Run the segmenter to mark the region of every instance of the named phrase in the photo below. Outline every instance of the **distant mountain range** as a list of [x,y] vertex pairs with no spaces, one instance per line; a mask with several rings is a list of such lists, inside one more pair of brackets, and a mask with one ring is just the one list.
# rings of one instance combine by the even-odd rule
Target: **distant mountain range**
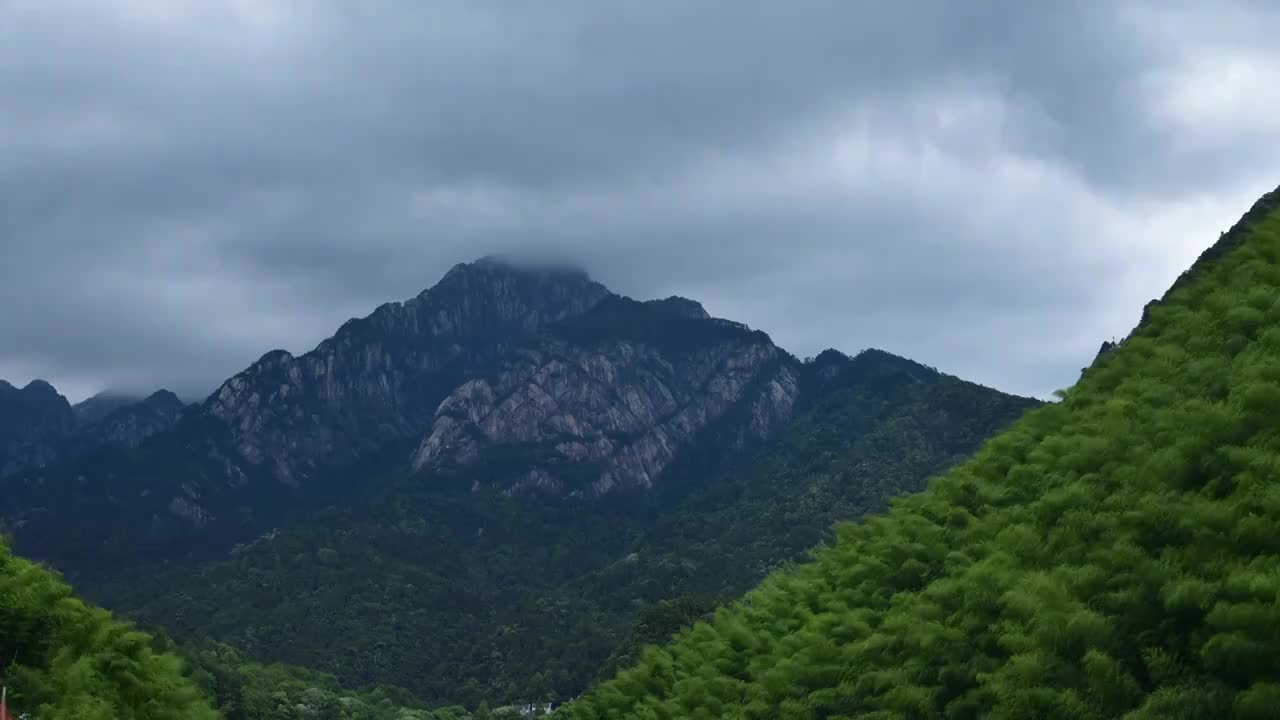
[[152,435],[173,427],[186,407],[172,391],[160,390],[145,398],[119,394],[99,394],[73,406],[47,382],[36,380],[19,389],[0,379],[0,477],[73,459],[94,449],[105,447],[134,448]]
[[[13,467],[37,467],[12,477],[2,506],[21,548],[33,545],[74,572],[86,546],[118,548],[125,563],[150,554],[224,548],[278,523],[286,512],[359,489],[357,480],[369,469],[406,469],[471,464],[477,477],[506,491],[595,496],[646,490],[658,484],[678,453],[714,425],[725,457],[770,438],[786,422],[802,392],[799,363],[758,331],[707,316],[697,304],[683,299],[641,303],[614,295],[578,270],[520,268],[492,258],[455,267],[434,287],[407,302],[384,304],[366,318],[349,321],[316,349],[299,357],[275,350],[227,381],[203,403],[178,417],[177,402],[164,419],[168,429],[131,451],[136,442],[102,442],[96,451],[54,468],[52,463],[94,443],[70,442],[80,427],[92,427],[105,440],[128,440],[115,418],[151,404],[127,404],[88,426],[45,384],[17,392],[45,399],[25,404],[43,412],[26,434],[15,433]],[[96,558],[85,565],[104,570],[111,558]],[[102,412],[101,402],[87,408],[86,416]],[[159,428],[138,419],[139,432]]]

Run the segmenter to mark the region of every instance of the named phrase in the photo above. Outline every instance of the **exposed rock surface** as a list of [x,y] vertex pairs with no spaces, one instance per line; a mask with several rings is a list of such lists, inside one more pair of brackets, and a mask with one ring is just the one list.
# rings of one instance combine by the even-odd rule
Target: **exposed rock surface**
[[[637,338],[603,337],[586,345],[553,337],[515,352],[495,371],[462,384],[438,406],[431,429],[413,456],[414,468],[460,466],[484,461],[489,467],[483,475],[515,492],[531,489],[558,494],[597,496],[618,489],[652,488],[679,452],[703,430],[740,404],[748,410],[741,417],[743,439],[765,439],[788,419],[800,390],[794,361],[762,335],[734,326],[721,333],[725,326],[682,306],[675,322],[707,324],[707,341],[675,349]],[[616,299],[634,314],[667,313],[669,308]],[[505,446],[501,456],[506,467],[494,467],[492,448]]]
[[284,351],[273,351],[222,385],[204,404],[205,412],[228,423],[238,451],[248,463],[266,465],[277,480],[298,488],[327,467],[349,465],[423,433],[441,399],[476,369],[494,361],[503,351],[551,323],[586,312],[609,292],[579,271],[554,269],[518,270],[498,260],[488,259],[454,267],[437,285],[408,302],[384,304],[366,318],[349,321],[313,351],[296,358]]

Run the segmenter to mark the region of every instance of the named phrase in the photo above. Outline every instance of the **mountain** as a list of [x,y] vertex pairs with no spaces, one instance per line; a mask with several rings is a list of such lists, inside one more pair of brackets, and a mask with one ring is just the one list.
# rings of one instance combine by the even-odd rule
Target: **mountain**
[[85,453],[101,447],[134,448],[151,435],[173,427],[184,410],[184,405],[172,392],[161,390],[145,398],[122,395],[97,395],[73,406],[47,382],[36,379],[20,390],[0,379],[0,477],[73,459]]
[[[93,398],[71,408],[83,422],[74,433],[63,441],[61,454],[65,457],[76,458],[99,448],[136,448],[149,437],[174,427],[188,407],[171,391],[161,390],[141,399],[112,398],[92,408],[83,407]],[[87,422],[82,419],[91,417],[96,418]]]
[[1135,332],[1102,355],[1061,401],[1030,412],[966,462],[934,479],[925,492],[898,500],[886,514],[837,528],[836,540],[816,553],[812,561],[774,574],[740,600],[678,635],[666,647],[651,647],[636,663],[559,713],[574,718],[732,717],[1165,718],[1274,718],[1280,702],[1280,641],[1277,600],[1280,595],[1280,494],[1275,483],[1280,457],[1280,202],[1279,190],[1266,196],[1160,300],[1150,305]]
[[76,416],[77,422],[83,425],[95,423],[115,411],[120,409],[143,401],[145,397],[131,394],[108,391],[104,391],[71,406],[72,412]]
[[653,487],[677,453],[715,426],[720,434],[715,459],[721,462],[763,441],[786,422],[799,389],[794,376],[799,363],[758,331],[708,316],[695,302],[679,299],[642,303],[613,295],[576,269],[517,267],[493,258],[455,267],[435,286],[408,302],[385,304],[364,319],[350,321],[314,350],[299,357],[275,350],[227,382],[168,431],[154,436],[135,451],[107,448],[65,464],[12,477],[0,508],[19,545],[76,577],[85,571],[108,572],[145,560],[216,555],[285,521],[287,515],[362,491],[370,474],[472,462],[480,447],[501,447],[467,470],[503,492],[539,491],[623,495]]
[[0,475],[6,475],[26,467],[38,467],[55,461],[58,457],[58,441],[71,433],[78,425],[69,403],[47,382],[36,380],[20,389],[0,379]]
[[612,295],[585,314],[553,326],[535,342],[520,347],[498,365],[461,385],[438,406],[428,432],[414,455],[413,469],[460,467],[480,482],[496,482],[508,493],[532,492],[594,496],[653,488],[684,447],[733,409],[743,413],[718,449],[727,455],[768,438],[789,420],[800,391],[799,364],[763,334],[734,323],[687,311],[689,305],[637,302]]
[[403,444],[419,442],[441,400],[476,369],[497,362],[508,350],[556,321],[584,314],[610,293],[578,270],[518,268],[492,257],[475,263],[456,266],[436,285],[408,302],[384,304],[366,318],[349,321],[313,351],[297,358],[284,351],[274,351],[223,384],[203,405],[204,414],[225,423],[240,462],[261,470],[273,480],[299,490],[318,480],[326,468],[350,466]]
[[[830,350],[808,364],[780,355],[739,394],[752,399],[721,415],[676,453],[650,487],[636,479],[630,490],[595,490],[600,477],[623,477],[614,465],[560,452],[537,434],[549,424],[520,401],[491,422],[503,432],[471,431],[476,446],[453,460],[365,483],[372,492],[298,517],[213,562],[146,566],[83,586],[97,598],[186,639],[218,638],[257,658],[318,668],[354,685],[377,682],[403,685],[429,701],[512,703],[570,697],[584,690],[610,656],[620,655],[631,626],[649,606],[691,595],[737,596],[781,564],[804,558],[808,548],[824,539],[833,521],[880,509],[891,495],[919,490],[927,477],[957,461],[1037,402],[964,382],[900,357],[872,350],[851,358]],[[712,398],[686,379],[718,359],[740,369],[762,349],[763,337],[724,323],[710,323],[682,336],[673,318],[657,318],[650,326],[613,322],[591,329],[574,366],[597,369],[618,362],[612,375],[630,377],[635,387],[664,387],[663,392],[617,391],[624,398],[670,397],[671,407],[655,417],[682,417],[685,395]],[[583,325],[575,321],[535,355],[523,349],[489,377],[518,371],[525,377],[559,360]],[[611,393],[585,380],[572,403],[580,438],[597,425],[594,397]],[[751,428],[761,428],[775,397],[787,397],[791,418],[764,442]],[[601,435],[612,443],[643,442],[655,431],[645,428]],[[649,417],[645,403],[637,399],[613,412],[616,418]],[[557,380],[537,383],[563,408],[567,403]],[[608,313],[639,311],[645,319],[654,309],[621,300]],[[629,337],[633,362],[625,363],[613,355],[621,336]],[[551,479],[543,488],[521,483],[534,472]],[[729,393],[731,374],[706,383]],[[644,328],[676,330],[645,341]],[[454,412],[445,400],[439,416]]]

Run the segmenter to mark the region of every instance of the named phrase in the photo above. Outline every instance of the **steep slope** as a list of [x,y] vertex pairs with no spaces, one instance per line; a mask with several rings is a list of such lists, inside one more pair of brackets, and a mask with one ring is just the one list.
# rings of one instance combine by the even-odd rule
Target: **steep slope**
[[683,447],[746,398],[748,417],[725,453],[766,439],[789,419],[799,392],[798,363],[772,343],[768,336],[731,322],[671,310],[670,305],[641,303],[613,296],[583,317],[552,327],[544,340],[513,355],[491,373],[463,384],[438,407],[431,429],[414,456],[414,468],[456,468],[502,484],[508,492],[600,496],[616,490],[650,490]]
[[516,268],[495,259],[486,259],[453,268],[438,284],[410,301],[383,305],[367,318],[350,321],[314,350],[296,359],[284,351],[274,351],[221,386],[204,405],[205,413],[227,423],[235,448],[246,463],[265,467],[274,479],[296,488],[316,479],[326,468],[350,466],[399,444],[419,440],[442,397],[476,371],[552,323],[587,312],[609,293],[579,270]]
[[834,523],[885,509],[890,498],[922,490],[926,479],[969,456],[982,442],[1040,402],[1011,396],[944,375],[922,365],[876,350],[867,350],[853,358],[828,350],[806,368],[808,392],[802,400],[801,412],[774,444],[753,460],[716,482],[702,484],[669,512],[661,513],[631,549],[631,562],[590,577],[582,592],[607,599],[616,583],[626,583],[629,594],[612,596],[653,602],[682,595],[740,596],[781,563],[802,559],[808,551],[829,538]]
[[[830,351],[808,365],[780,356],[761,366],[746,398],[703,428],[667,465],[655,489],[597,496],[585,491],[608,471],[584,458],[576,485],[573,458],[534,438],[547,453],[529,453],[526,433],[511,430],[473,437],[486,444],[473,461],[436,466],[386,483],[374,495],[311,515],[237,549],[232,559],[195,568],[146,569],[93,588],[105,602],[164,626],[181,638],[218,637],[256,657],[317,667],[352,683],[385,682],[403,685],[434,701],[508,703],[570,697],[583,689],[622,641],[634,617],[651,604],[692,592],[741,593],[776,565],[795,559],[824,537],[833,518],[879,509],[890,494],[920,489],[925,478],[960,458],[1035,403],[967,383],[887,353],[869,351],[851,359]],[[602,352],[618,376],[673,389],[661,392],[625,391],[639,399],[618,408],[647,408],[642,399],[703,393],[711,407],[734,375],[703,383],[714,391],[685,390],[697,373],[688,368],[671,380],[670,369],[704,367],[712,357],[741,371],[765,338],[734,325],[711,324],[671,333],[673,318],[648,313],[667,310],[621,301],[596,323],[590,314],[548,343],[557,348],[570,333],[589,333],[578,367],[600,368]],[[782,384],[780,377],[793,378],[799,391],[788,404],[798,415],[751,458],[755,435]],[[532,463],[560,486],[533,495],[520,482]],[[682,417],[688,404],[675,403],[654,417]],[[582,392],[610,396],[616,386],[586,384]],[[728,338],[748,338],[735,352],[718,351]],[[579,428],[595,423],[590,412],[574,411]],[[615,354],[619,337],[629,337],[627,354]],[[617,312],[638,313],[630,324],[617,321]],[[605,437],[643,439],[649,430]],[[563,397],[549,381],[548,397]],[[528,422],[535,431],[550,423]]]
[[[168,430],[176,424],[186,410],[186,406],[172,391],[160,390],[140,400],[121,403],[88,422],[83,419],[97,413],[85,413],[78,404],[71,409],[81,418],[82,424],[73,435],[64,442],[62,453],[64,457],[78,457],[97,448],[107,447],[126,448],[136,448],[153,435]],[[94,411],[105,409],[100,407]]]
[[134,448],[152,435],[172,427],[184,410],[182,402],[171,392],[162,390],[146,398],[100,395],[73,406],[49,384],[43,381],[34,381],[20,390],[0,380],[0,477],[75,459],[85,453],[101,447]]
[[8,689],[8,708],[36,718],[74,718],[88,720],[212,720],[217,717],[192,684],[182,677],[176,657],[152,651],[150,637],[112,619],[108,612],[87,606],[70,594],[69,588],[54,575],[10,554],[8,547],[0,541],[0,649],[7,663],[0,671],[0,680]]
[[1136,332],[1100,359],[1060,403],[1036,410],[984,447],[973,459],[933,480],[926,492],[897,502],[889,513],[860,525],[841,525],[837,540],[806,564],[772,576],[741,601],[681,635],[562,712],[573,718],[710,718],[937,717],[960,718],[1273,718],[1280,701],[1280,548],[1275,527],[1280,526],[1280,414],[1280,196],[1279,192],[1265,196],[1229,234],[1230,242],[1205,257],[1163,300],[1151,305]]

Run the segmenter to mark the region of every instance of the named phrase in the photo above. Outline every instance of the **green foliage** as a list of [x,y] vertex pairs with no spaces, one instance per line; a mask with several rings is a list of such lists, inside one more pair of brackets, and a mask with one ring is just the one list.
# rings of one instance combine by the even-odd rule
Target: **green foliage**
[[813,561],[772,575],[749,594],[560,711],[568,718],[942,718],[1041,719],[1272,718],[1280,699],[1280,315],[1280,196],[1273,195],[1257,210],[1163,300],[1150,306],[1140,329],[1098,360],[1062,401],[1033,411],[967,462],[935,478],[926,492],[898,500],[887,514],[837,528],[837,540],[816,553]]
[[621,669],[629,667],[639,661],[642,652],[647,646],[666,642],[677,633],[701,620],[706,620],[721,603],[714,596],[692,592],[670,600],[662,600],[643,609],[639,614],[627,635],[606,660],[597,676],[604,678],[609,677]]
[[661,642],[711,609],[713,602],[699,596],[737,597],[782,564],[803,559],[810,548],[827,537],[833,521],[881,509],[889,495],[919,490],[928,476],[959,460],[1034,403],[956,380],[886,354],[867,353],[825,384],[776,442],[751,462],[717,477],[696,446],[663,480],[684,489],[648,506],[635,496],[610,505],[563,499],[511,498],[472,484],[495,463],[519,463],[519,458],[497,457],[461,476],[421,475],[370,483],[370,495],[306,517],[237,551],[231,559],[191,569],[183,564],[153,567],[88,587],[110,607],[128,610],[184,639],[219,638],[254,658],[317,668],[353,685],[385,683],[406,687],[428,701],[477,705],[559,701],[576,696],[607,668],[635,662],[647,643]]
[[405,691],[392,688],[373,688],[357,692],[342,688],[333,676],[305,669],[277,664],[265,665],[249,661],[230,646],[208,642],[182,647],[192,678],[213,701],[226,720],[472,720],[472,715],[460,707],[427,709]]
[[6,665],[0,669],[0,679],[9,689],[9,706],[16,712],[25,712],[34,717],[73,720],[212,720],[217,717],[194,686],[182,676],[180,662],[172,655],[153,651],[149,636],[113,619],[107,611],[91,607],[72,596],[69,587],[55,575],[10,553],[7,544],[0,540],[0,655]]

